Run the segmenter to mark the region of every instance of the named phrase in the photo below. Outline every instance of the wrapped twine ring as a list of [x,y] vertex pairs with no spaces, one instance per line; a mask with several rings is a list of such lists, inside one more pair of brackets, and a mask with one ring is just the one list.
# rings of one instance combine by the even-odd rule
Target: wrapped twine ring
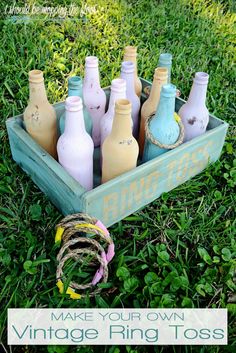
[[[56,273],[57,283],[60,293],[64,293],[64,285],[65,277],[63,273],[63,268],[67,260],[72,259],[82,264],[84,263],[86,257],[90,257],[89,266],[93,267],[99,265],[99,266],[91,282],[84,284],[79,284],[73,281],[70,282],[66,292],[73,299],[79,299],[87,296],[92,297],[101,292],[102,288],[94,287],[99,281],[106,284],[108,277],[108,264],[114,256],[114,244],[110,236],[108,231],[101,221],[82,213],[66,216],[56,227],[57,230],[55,238],[56,243],[62,243],[62,246],[57,256],[58,265]],[[76,293],[75,290],[84,291],[90,289],[88,294],[83,293],[81,294]],[[107,248],[107,253],[100,243],[100,240]],[[86,236],[81,236],[81,233],[86,233]],[[94,235],[97,239],[93,239]]]
[[177,140],[174,144],[170,144],[170,145],[160,143],[153,135],[150,130],[150,123],[152,118],[154,117],[155,113],[154,113],[147,118],[145,122],[145,134],[147,139],[153,144],[161,148],[171,150],[169,149],[173,149],[177,147],[181,144],[183,143],[184,135],[184,126],[180,118],[176,119],[178,124],[180,128],[180,131],[179,136]]

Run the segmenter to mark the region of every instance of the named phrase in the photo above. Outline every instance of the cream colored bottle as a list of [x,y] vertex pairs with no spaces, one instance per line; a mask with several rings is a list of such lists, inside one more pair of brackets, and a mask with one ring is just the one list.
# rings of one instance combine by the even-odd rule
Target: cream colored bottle
[[124,50],[124,57],[123,61],[130,61],[134,63],[135,64],[134,81],[135,87],[135,91],[139,98],[141,95],[142,89],[142,85],[141,81],[138,76],[137,69],[137,47],[131,46],[126,46]]
[[112,130],[105,140],[102,146],[102,154],[103,158],[102,167],[102,184],[136,167],[139,150],[138,144],[132,134],[131,104],[129,100],[125,99],[118,99],[115,104],[115,114],[112,127]]
[[26,130],[39,145],[43,148],[53,157],[57,160],[57,152],[56,148],[58,136],[56,116],[56,113],[53,107],[48,101],[44,84],[43,72],[39,70],[33,70],[29,72],[29,79],[30,95],[28,105],[25,110],[23,116]]
[[148,98],[144,103],[141,110],[141,117],[140,124],[139,139],[140,155],[144,154],[143,153],[144,146],[145,140],[145,122],[148,117],[156,112],[157,108],[160,98],[160,94],[162,86],[167,83],[168,79],[168,69],[159,67],[155,69],[153,80],[153,81],[149,97]]

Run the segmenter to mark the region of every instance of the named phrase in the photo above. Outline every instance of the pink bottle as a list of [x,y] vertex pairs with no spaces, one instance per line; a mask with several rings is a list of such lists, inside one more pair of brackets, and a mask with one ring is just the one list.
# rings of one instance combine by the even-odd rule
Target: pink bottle
[[75,96],[71,96],[66,99],[65,104],[66,115],[65,120],[65,128],[64,132],[60,137],[57,144],[58,160],[60,164],[64,167],[71,176],[75,179],[87,190],[91,190],[93,187],[93,157],[94,145],[92,139],[86,131],[85,129],[83,111],[83,107],[82,98]]
[[209,113],[205,103],[206,101],[206,95],[209,76],[207,73],[201,72],[196,72],[195,76],[189,97],[187,101],[180,109],[178,113],[184,125],[185,131],[184,143],[192,139],[197,136],[204,134],[206,130],[209,120]]
[[92,137],[94,142],[95,147],[99,146],[101,137],[100,134],[100,121],[104,114],[105,114],[106,98],[105,92],[103,90],[100,85],[99,71],[98,66],[98,58],[94,56],[87,56],[85,63],[85,74],[83,88],[83,93],[84,103],[91,116],[93,123]]
[[102,118],[100,123],[101,137],[101,147],[106,137],[111,133],[114,115],[115,113],[115,101],[119,99],[125,99],[126,97],[126,81],[120,78],[112,80],[111,89],[111,91],[108,110]]
[[134,86],[134,74],[135,66],[133,62],[127,61],[123,61],[125,62],[122,62],[121,74],[121,78],[125,80],[126,82],[126,98],[131,102],[132,106],[132,114],[131,112],[133,123],[133,134],[136,139],[138,138],[139,122],[140,101],[139,97],[136,94]]

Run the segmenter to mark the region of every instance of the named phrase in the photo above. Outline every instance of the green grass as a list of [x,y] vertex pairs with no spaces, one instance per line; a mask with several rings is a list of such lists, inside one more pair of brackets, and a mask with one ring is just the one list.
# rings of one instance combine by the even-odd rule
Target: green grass
[[[155,1],[139,0],[135,1],[89,0],[86,5],[96,6],[96,13],[64,20],[33,16],[27,21],[12,22],[3,15],[1,23],[0,76],[1,80],[0,95],[1,118],[0,123],[1,150],[0,157],[0,307],[0,333],[5,349],[10,352],[47,352],[52,353],[81,352],[102,352],[102,347],[38,347],[10,348],[6,346],[6,311],[8,307],[145,307],[228,307],[230,311],[229,320],[229,347],[154,347],[154,352],[199,352],[204,353],[231,352],[236,343],[235,318],[235,303],[230,303],[230,298],[235,291],[236,251],[235,193],[233,189],[236,183],[235,128],[235,63],[236,54],[234,45],[236,35],[234,1],[179,0]],[[98,55],[100,61],[101,83],[106,87],[119,74],[123,48],[127,44],[139,45],[139,76],[151,80],[161,51],[170,51],[173,55],[172,79],[181,91],[183,99],[188,97],[193,73],[197,71],[207,71],[210,75],[207,104],[211,112],[231,124],[220,160],[196,177],[160,198],[145,208],[110,228],[116,245],[116,256],[110,265],[109,288],[95,299],[77,302],[59,294],[55,284],[56,256],[58,249],[54,244],[54,227],[62,217],[56,209],[17,165],[12,160],[5,125],[6,118],[22,113],[27,104],[28,94],[27,72],[35,67],[44,71],[49,99],[52,103],[66,98],[66,78],[72,74],[83,75],[85,55]],[[151,352],[147,347],[104,347],[103,352],[116,353]],[[38,1],[37,4],[62,5],[70,2],[59,1]],[[79,6],[86,1],[73,1]],[[18,1],[17,6],[25,3]],[[2,7],[8,2],[2,1]]]

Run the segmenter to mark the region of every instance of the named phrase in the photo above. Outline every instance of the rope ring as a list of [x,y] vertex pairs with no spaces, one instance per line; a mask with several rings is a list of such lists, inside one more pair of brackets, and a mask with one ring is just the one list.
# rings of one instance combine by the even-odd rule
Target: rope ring
[[83,227],[77,227],[79,226],[78,223],[74,222],[71,228],[66,228],[63,233],[62,238],[63,242],[67,242],[72,236],[77,234],[81,232],[84,233],[98,236],[108,245],[112,244],[113,242],[110,236],[109,235],[105,235],[103,231],[101,230],[87,226],[86,227],[84,223],[80,224],[85,226]]
[[[57,256],[58,265],[56,273],[57,283],[60,293],[64,293],[64,285],[63,281],[64,279],[63,268],[67,260],[72,258],[82,264],[84,261],[84,255],[90,255],[88,266],[95,266],[100,263],[100,266],[97,270],[91,282],[84,284],[79,284],[71,280],[65,294],[70,294],[71,299],[79,299],[87,296],[92,297],[101,292],[102,288],[96,288],[95,285],[99,282],[106,283],[108,278],[108,264],[114,256],[114,243],[108,231],[101,221],[98,220],[83,213],[78,213],[67,216],[56,226],[56,233],[55,242],[62,242],[62,246]],[[91,289],[90,293],[78,294],[73,290],[81,290]],[[103,241],[107,247],[107,252],[105,252],[104,247],[99,242],[99,240]],[[81,243],[84,246],[77,248],[74,246],[80,246]],[[93,239],[93,235],[99,238],[99,239]],[[86,233],[85,237],[80,233]],[[87,244],[86,248],[83,244]]]
[[63,257],[63,254],[67,249],[69,253],[74,251],[75,250],[70,248],[70,247],[78,243],[87,243],[91,245],[92,246],[88,248],[92,251],[96,250],[101,253],[99,254],[105,253],[105,251],[104,249],[96,240],[88,238],[83,237],[79,237],[79,238],[72,239],[64,244],[61,248],[57,256],[57,261],[60,262]]
[[63,218],[61,222],[57,224],[56,228],[61,227],[65,229],[72,227],[73,227],[74,223],[74,222],[79,223],[86,223],[95,224],[97,221],[97,219],[88,215],[84,213],[75,213],[77,214],[67,215],[67,216]]
[[145,134],[147,139],[153,144],[161,148],[166,149],[173,149],[177,147],[181,144],[183,143],[184,135],[184,126],[181,120],[180,120],[177,122],[180,128],[180,131],[179,136],[177,140],[174,144],[170,144],[170,145],[160,143],[153,135],[150,130],[150,123],[155,114],[152,114],[146,119],[145,124]]
[[[63,272],[63,268],[65,263],[68,259],[72,258],[76,259],[76,255],[79,254],[84,254],[91,255],[96,258],[102,267],[104,272],[103,271],[102,283],[106,283],[108,278],[108,269],[107,264],[102,257],[95,252],[88,249],[75,249],[74,251],[67,254],[62,258],[57,268],[56,276],[57,280],[57,281],[61,281],[64,276]],[[89,288],[93,288],[94,286],[93,282],[88,283],[83,285],[82,284],[80,285],[72,281],[69,284],[69,288],[71,288],[79,290],[85,290]],[[97,288],[97,289],[93,291],[88,294],[90,297],[93,296],[101,291],[101,288]],[[86,297],[86,294],[82,294],[79,296],[83,297]]]

